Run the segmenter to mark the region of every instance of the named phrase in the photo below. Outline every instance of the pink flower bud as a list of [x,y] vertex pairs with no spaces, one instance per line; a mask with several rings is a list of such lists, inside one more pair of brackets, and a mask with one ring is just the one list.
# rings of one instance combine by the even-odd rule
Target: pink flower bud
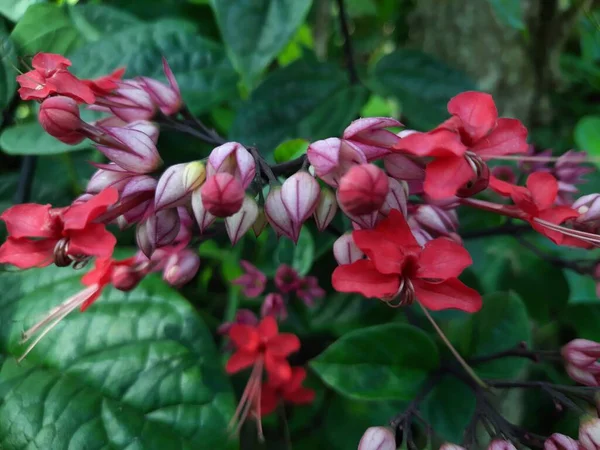
[[406,182],[401,182],[388,176],[389,190],[382,207],[381,208],[380,212],[386,216],[389,214],[390,210],[395,209],[401,212],[405,216],[407,216],[408,188]]
[[168,86],[151,78],[141,77],[140,80],[144,89],[150,96],[152,100],[159,108],[162,113],[166,115],[171,115],[177,113],[183,105],[179,87],[176,81],[173,73],[164,57],[163,58],[163,68],[169,83]]
[[334,218],[337,211],[337,201],[334,193],[329,189],[325,188],[321,190],[316,208],[314,212],[314,218],[319,231],[324,231]]
[[277,288],[283,293],[287,293],[291,292],[295,290],[299,287],[300,281],[298,274],[293,268],[285,264],[281,264],[278,268],[275,275],[274,281]]
[[415,235],[420,234],[425,238],[422,242],[418,239],[421,244],[438,237],[453,237],[456,233],[458,226],[458,217],[455,209],[447,209],[435,205],[427,204],[422,205],[418,205],[409,219],[408,222],[412,230]]
[[166,209],[158,212],[150,216],[146,222],[146,226],[149,240],[152,247],[154,249],[171,244],[174,240],[178,233],[180,228],[180,220],[176,209]]
[[387,173],[392,177],[400,181],[414,181],[423,182],[425,177],[425,165],[423,162],[413,159],[412,157],[397,153],[388,155],[384,159],[384,166]]
[[293,233],[300,228],[295,228],[287,210],[282,201],[281,186],[272,186],[266,200],[264,210],[268,221],[278,235],[284,235],[296,242],[297,242],[298,236]]
[[281,188],[281,198],[284,206],[292,223],[294,239],[296,241],[300,233],[301,226],[314,212],[318,202],[320,189],[318,182],[308,172],[300,171],[288,178],[283,184]]
[[205,181],[205,172],[203,164],[195,161],[191,163],[184,163],[175,165],[168,168],[159,179],[154,200],[154,206],[156,211],[177,206],[181,206],[187,202],[192,191],[200,186]]
[[358,450],[396,450],[397,447],[394,433],[388,427],[371,427],[366,430],[361,439],[358,446]]
[[255,200],[248,196],[246,196],[243,201],[241,209],[236,213],[226,218],[225,221],[226,230],[232,244],[235,245],[239,240],[252,226],[255,222],[258,216],[258,206]]
[[118,87],[112,94],[107,96],[103,99],[98,99],[97,104],[101,106],[107,106],[113,114],[128,123],[138,120],[147,120],[152,118],[156,113],[157,108],[149,93],[143,88],[143,84],[139,81],[135,80],[126,80],[118,83]]
[[354,121],[344,130],[343,139],[352,141],[358,145],[366,156],[369,161],[379,158],[389,153],[391,148],[400,140],[400,137],[384,128],[391,127],[399,127],[403,125],[395,119],[382,117],[375,117],[371,118],[362,118]]
[[579,430],[579,434],[578,438],[580,445],[583,450],[600,450],[600,419],[596,418],[589,418],[581,423]]
[[150,136],[140,131],[134,129],[114,127],[107,127],[103,129],[110,138],[116,142],[118,146],[113,146],[97,145],[98,150],[113,162],[124,169],[134,173],[143,174],[152,172],[163,164],[155,144]]
[[216,219],[216,217],[207,211],[204,205],[202,200],[201,189],[196,189],[192,194],[192,209],[197,223],[200,229],[200,233],[204,233],[204,232]]
[[198,254],[190,249],[182,249],[168,258],[163,271],[163,279],[172,286],[180,287],[192,280],[198,271],[200,266],[200,259]]
[[238,180],[228,173],[222,172],[208,178],[204,184],[200,189],[203,204],[207,211],[216,217],[227,217],[232,215],[239,211],[242,206],[244,199],[244,188]]
[[139,283],[145,274],[141,272],[134,267],[127,265],[116,266],[112,271],[111,276],[111,284],[116,288],[122,291],[129,291],[135,288]]
[[467,450],[463,447],[455,444],[449,443],[445,443],[441,445],[439,450]]
[[599,357],[600,359],[600,343],[589,340],[581,339],[576,339],[571,341],[561,349],[561,353],[566,362],[580,368],[585,369],[596,362]]
[[232,281],[231,283],[242,287],[242,293],[249,298],[255,298],[262,294],[266,286],[267,278],[265,274],[249,262],[245,260],[241,260],[240,263],[245,272],[242,276]]
[[345,264],[350,264],[360,259],[364,256],[363,252],[356,246],[352,237],[352,232],[347,232],[338,238],[333,245],[333,250],[334,256],[338,264],[342,265]]
[[189,243],[192,237],[192,229],[194,224],[194,220],[191,216],[189,211],[187,207],[178,207],[177,210],[180,220],[180,230],[174,241],[174,242],[179,243]]
[[544,443],[544,450],[579,450],[579,445],[577,441],[565,435],[557,433],[553,433]]
[[145,221],[138,224],[136,228],[136,242],[138,247],[146,257],[151,258],[154,248],[149,238],[147,228],[147,222]]
[[515,446],[510,442],[506,440],[498,439],[494,439],[489,445],[486,450],[517,450]]
[[367,159],[363,152],[352,142],[335,138],[330,138],[312,143],[307,150],[307,157],[317,176],[332,187],[337,187],[340,179],[352,166],[367,163]]
[[593,387],[600,386],[600,364],[596,363],[592,366],[588,366],[587,368],[580,368],[571,364],[567,364],[565,367],[566,371],[570,378],[579,383],[584,385]]
[[236,142],[229,142],[218,147],[214,148],[208,158],[207,173],[209,177],[217,173],[227,173],[233,175],[241,184],[245,190],[255,177],[255,160],[247,149],[242,145]]
[[262,232],[264,230],[268,223],[267,217],[265,213],[264,208],[260,207],[259,208],[258,215],[256,220],[255,221],[252,226],[253,231],[256,237],[258,237]]
[[79,109],[76,101],[68,97],[59,96],[50,97],[43,101],[40,107],[38,118],[39,122],[46,132],[57,139],[68,144],[74,145],[85,139],[85,135],[80,133],[81,123]]
[[282,321],[287,318],[287,311],[284,298],[281,294],[275,293],[269,293],[265,298],[261,307],[261,317],[272,316]]
[[576,220],[580,223],[600,223],[600,193],[586,195],[581,197],[573,203],[572,208],[576,210],[580,215]]
[[128,172],[121,172],[99,169],[91,177],[86,188],[86,192],[92,194],[96,194],[109,187],[115,188],[120,192],[135,174]]
[[127,223],[131,224],[142,220],[148,216],[152,211],[152,201],[157,185],[157,181],[152,177],[144,175],[137,175],[132,177],[122,190],[120,202],[129,206],[127,210],[122,214]]
[[376,166],[371,164],[363,164],[352,167],[342,178],[339,185],[338,194],[338,199],[343,210],[353,215],[361,215],[368,214],[381,208],[389,191],[389,183],[387,175],[380,169]]

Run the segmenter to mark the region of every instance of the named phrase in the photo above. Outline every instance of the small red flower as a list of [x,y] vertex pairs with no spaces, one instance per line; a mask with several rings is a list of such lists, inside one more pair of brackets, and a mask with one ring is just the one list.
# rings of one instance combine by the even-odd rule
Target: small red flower
[[98,78],[92,79],[86,79],[80,80],[91,89],[95,95],[100,97],[105,96],[109,94],[118,87],[118,83],[124,75],[126,69],[123,67],[117,69],[111,73]]
[[284,383],[275,383],[270,380],[262,385],[260,404],[260,415],[264,416],[273,412],[281,400],[289,403],[298,404],[307,404],[312,403],[315,397],[315,392],[301,385],[306,377],[306,370],[301,367],[294,367],[292,370],[292,375],[289,381]]
[[117,239],[105,229],[105,224],[93,222],[118,200],[118,191],[113,188],[107,188],[84,203],[78,203],[66,208],[52,209],[51,205],[27,204],[16,205],[3,212],[0,217],[6,224],[9,237],[5,243],[0,246],[0,264],[6,263],[15,265],[20,268],[43,267],[55,262],[59,265],[65,266],[84,256],[108,257],[112,254]]
[[[395,149],[419,156],[435,157],[427,166],[424,189],[429,196],[436,199],[450,197],[456,194],[459,189],[470,182],[476,183],[477,179],[484,176],[478,170],[484,165],[482,158],[527,152],[528,146],[526,142],[527,130],[517,119],[498,118],[498,113],[492,97],[485,93],[469,91],[454,96],[448,104],[448,110],[453,116],[431,132],[425,133],[414,133],[402,139],[396,144]],[[486,188],[485,184],[479,183],[479,190]]]
[[256,326],[234,324],[229,331],[229,337],[237,349],[227,362],[226,369],[227,373],[232,374],[254,365],[260,361],[264,361],[264,366],[271,379],[277,382],[284,382],[290,380],[292,373],[290,365],[286,358],[292,353],[297,351],[300,347],[300,340],[294,334],[286,333],[279,333],[276,320],[271,316],[267,316]]
[[481,297],[478,292],[466,286],[457,278],[464,269],[473,262],[469,254],[462,246],[446,238],[440,238],[429,241],[423,248],[417,243],[403,215],[397,210],[391,210],[389,216],[377,224],[374,229],[354,231],[352,235],[355,243],[368,257],[336,268],[332,276],[333,287],[340,292],[354,292],[388,301],[399,298],[399,305],[410,304],[415,299],[430,310],[440,310],[453,308],[469,312],[475,312],[481,308]]

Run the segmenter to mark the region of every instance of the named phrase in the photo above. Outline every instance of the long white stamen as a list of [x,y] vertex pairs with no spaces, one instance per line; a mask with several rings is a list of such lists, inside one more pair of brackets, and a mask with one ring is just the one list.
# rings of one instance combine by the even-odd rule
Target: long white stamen
[[596,246],[600,246],[600,236],[595,234],[572,229],[568,228],[548,222],[542,219],[534,218],[534,221],[539,224],[554,231],[556,231],[568,236],[573,237],[592,244]]

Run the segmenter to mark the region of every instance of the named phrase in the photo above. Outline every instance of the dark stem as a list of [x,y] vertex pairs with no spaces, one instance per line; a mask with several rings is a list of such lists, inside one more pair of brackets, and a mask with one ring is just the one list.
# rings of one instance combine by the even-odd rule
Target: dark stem
[[191,122],[201,131],[213,141],[211,142],[217,145],[221,145],[227,142],[227,140],[221,136],[213,129],[208,128],[206,125],[191,113],[187,106],[184,106],[180,112],[183,117],[187,120]]
[[286,176],[291,175],[295,173],[299,170],[303,168],[307,161],[307,155],[303,155],[295,159],[278,164],[271,166],[271,168],[274,174],[280,176]]
[[556,351],[534,351],[521,347],[511,349],[487,355],[472,358],[468,360],[469,363],[475,365],[507,357],[519,357],[529,359],[535,362],[540,362],[541,359],[546,358],[560,358],[560,353]]
[[33,181],[37,160],[37,156],[33,155],[28,155],[23,157],[18,182],[17,188],[14,199],[14,202],[18,204],[27,202],[30,200]]
[[292,441],[288,422],[284,405],[282,401],[279,407],[279,416],[281,421],[283,425],[283,431],[285,443],[285,448],[288,450],[292,450]]
[[473,230],[475,231],[461,233],[461,237],[464,239],[472,239],[484,237],[503,235],[515,235],[531,230],[530,225],[526,224],[515,224],[509,221],[498,226],[480,230]]
[[359,80],[356,69],[351,39],[350,36],[345,8],[344,0],[337,0],[339,12],[340,27],[344,38],[344,49],[346,61],[346,66],[348,71],[349,79],[351,84],[357,84]]

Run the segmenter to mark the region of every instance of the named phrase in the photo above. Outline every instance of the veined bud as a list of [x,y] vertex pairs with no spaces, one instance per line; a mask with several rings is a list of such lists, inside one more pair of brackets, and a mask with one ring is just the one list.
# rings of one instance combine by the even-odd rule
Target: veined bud
[[389,214],[390,210],[395,209],[401,212],[406,218],[407,214],[408,194],[408,186],[406,182],[402,181],[402,182],[388,176],[389,190],[383,205],[380,210],[381,213],[385,215]]
[[395,119],[383,117],[373,117],[371,118],[363,118],[353,121],[345,130],[343,134],[343,139],[351,140],[357,143],[369,161],[379,158],[389,153],[391,148],[400,140],[399,136],[384,128],[390,127],[400,127],[403,125]]
[[152,256],[154,249],[148,235],[147,226],[147,222],[145,221],[138,224],[136,228],[136,242],[138,247],[146,257],[150,258]]
[[86,192],[92,194],[97,194],[108,187],[112,187],[120,191],[122,190],[135,174],[128,172],[113,171],[109,170],[99,169],[93,174],[88,183],[86,188]]
[[367,158],[360,148],[353,143],[349,141],[336,138],[329,138],[327,139],[314,142],[307,148],[307,157],[314,170],[315,174],[326,183],[333,187],[337,187],[341,177],[353,166],[367,163]]
[[561,350],[561,354],[566,362],[580,368],[585,369],[595,363],[600,356],[600,343],[584,339],[575,339],[566,344]]
[[283,204],[281,190],[283,189],[279,186],[271,186],[269,193],[265,202],[264,211],[269,222],[277,234],[286,236],[296,242],[297,242],[298,236],[294,234],[295,228],[287,210]]
[[500,439],[494,439],[489,445],[486,450],[516,450],[516,447],[510,442],[506,440]]
[[252,226],[258,217],[258,206],[256,202],[253,198],[246,196],[243,201],[242,206],[238,212],[226,218],[225,221],[226,230],[232,244],[235,245],[239,240]]
[[439,450],[466,450],[465,448],[459,445],[450,443],[445,443],[441,445]]
[[381,208],[389,191],[389,183],[387,175],[380,169],[376,166],[371,164],[363,164],[352,167],[342,178],[339,185],[338,194],[338,199],[343,210],[353,215],[361,215],[368,214]]
[[50,97],[44,100],[41,105],[38,117],[39,122],[46,132],[62,142],[73,145],[82,141],[86,136],[80,133],[81,123],[79,109],[76,101],[71,98],[63,96]]
[[169,257],[165,265],[163,272],[163,279],[173,286],[180,287],[191,281],[198,271],[200,266],[200,259],[198,254],[190,249],[183,249]]
[[160,130],[158,126],[153,122],[146,120],[138,120],[133,122],[127,123],[121,126],[121,127],[134,130],[139,131],[147,135],[151,139],[154,144],[157,144]]
[[314,212],[314,218],[319,231],[324,231],[334,218],[337,211],[337,201],[334,193],[329,189],[326,188],[321,190],[316,208]]
[[121,265],[123,266],[118,266],[113,269],[111,275],[111,284],[117,289],[124,291],[129,291],[135,288],[139,283],[145,274],[141,272],[134,267],[127,265]]
[[261,316],[265,317],[270,315],[280,320],[285,320],[287,317],[287,311],[284,298],[281,294],[277,293],[269,293],[265,298],[261,307]]
[[180,90],[173,73],[164,57],[163,58],[163,68],[169,83],[168,86],[152,78],[142,77],[140,79],[145,90],[150,96],[154,102],[159,108],[164,115],[171,115],[177,113],[183,105]]
[[138,120],[147,120],[152,118],[156,113],[156,106],[150,95],[144,88],[142,82],[135,80],[127,80],[119,82],[117,90],[116,88],[112,94],[106,97],[109,101],[107,105],[113,114],[128,123]]
[[544,450],[579,450],[579,443],[575,440],[565,435],[557,433],[553,433],[544,443]]
[[392,177],[401,181],[416,181],[423,182],[425,178],[425,164],[420,161],[415,160],[409,156],[398,153],[394,153],[386,156],[383,160],[386,172]]
[[577,200],[573,203],[572,208],[576,210],[580,215],[576,220],[580,223],[593,223],[600,222],[600,194],[595,193],[583,196]]
[[121,204],[126,204],[130,206],[123,214],[123,218],[130,224],[141,221],[151,212],[152,202],[157,185],[157,181],[152,177],[144,175],[137,175],[132,177],[122,190],[121,195]]
[[194,190],[202,186],[206,179],[206,169],[204,165],[201,161],[194,161],[186,164],[183,176],[183,182],[185,189]]
[[289,177],[283,184],[281,188],[281,200],[292,222],[293,228],[293,234],[297,240],[302,225],[314,212],[319,198],[320,188],[318,182],[307,171],[300,171]]
[[578,438],[580,446],[583,450],[600,450],[600,419],[596,418],[589,418],[581,423],[579,430],[579,434]]
[[352,232],[347,232],[338,238],[333,245],[333,250],[334,256],[339,265],[350,264],[360,259],[364,256],[363,252],[357,247],[352,237]]
[[366,430],[361,439],[358,446],[358,450],[396,450],[397,447],[394,434],[388,427],[371,427]]
[[255,221],[252,226],[253,231],[256,237],[258,237],[262,232],[264,230],[268,223],[267,217],[265,213],[264,208],[260,207],[259,207],[258,211],[258,215]]
[[201,188],[197,188],[192,194],[192,209],[197,223],[199,227],[201,234],[216,220],[216,217],[207,211],[202,200]]
[[[158,181],[154,202],[155,211],[159,211],[164,209],[184,205],[187,201],[189,196],[194,188],[199,186],[196,180],[186,179],[186,175],[190,175],[186,167],[193,163],[182,163],[167,168]],[[201,169],[199,176],[204,177],[204,169],[200,162]],[[203,177],[200,185],[204,180]]]
[[143,132],[135,129],[114,127],[107,127],[103,129],[111,140],[111,146],[101,145],[97,145],[98,150],[102,152],[106,157],[119,166],[126,170],[134,173],[143,174],[152,172],[163,164],[155,144],[150,136]]
[[586,368],[581,368],[571,364],[566,364],[565,369],[570,378],[579,383],[586,386],[595,387],[600,386],[600,363],[594,363],[593,365]]
[[151,246],[154,249],[171,244],[174,240],[179,232],[180,226],[180,219],[176,209],[168,209],[157,212],[149,217],[146,223],[146,228]]
[[241,209],[244,198],[244,189],[241,183],[232,175],[228,173],[222,172],[209,177],[200,189],[203,204],[207,211],[216,217],[229,217]]
[[209,156],[207,166],[207,174],[210,177],[218,173],[227,173],[233,175],[241,184],[245,190],[255,177],[255,160],[247,149],[242,145],[236,142],[228,142],[218,147],[214,148]]

